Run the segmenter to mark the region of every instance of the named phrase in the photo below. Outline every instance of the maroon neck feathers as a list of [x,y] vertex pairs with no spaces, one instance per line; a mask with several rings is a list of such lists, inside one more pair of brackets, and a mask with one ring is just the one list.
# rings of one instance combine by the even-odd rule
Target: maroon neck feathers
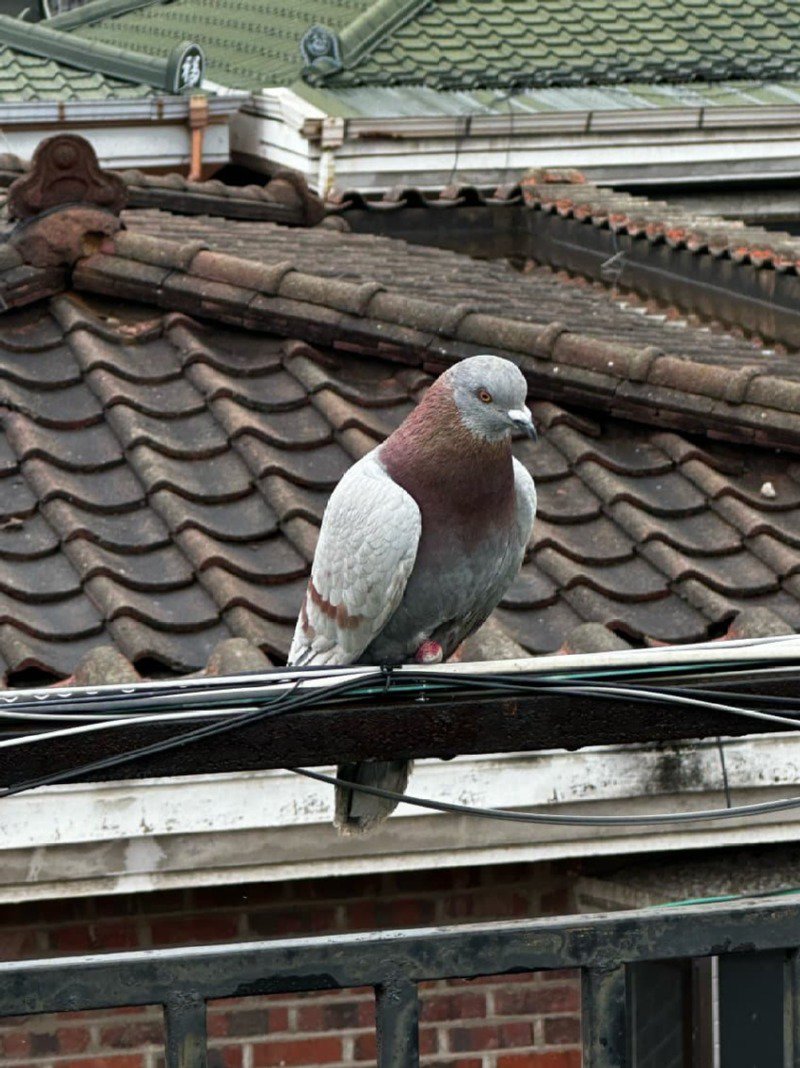
[[512,458],[509,438],[493,443],[472,433],[462,422],[449,385],[440,378],[434,383],[418,406],[380,448],[380,458],[390,476],[413,496],[425,514],[443,513],[453,517],[460,516],[471,525],[485,521],[504,520],[514,503]]

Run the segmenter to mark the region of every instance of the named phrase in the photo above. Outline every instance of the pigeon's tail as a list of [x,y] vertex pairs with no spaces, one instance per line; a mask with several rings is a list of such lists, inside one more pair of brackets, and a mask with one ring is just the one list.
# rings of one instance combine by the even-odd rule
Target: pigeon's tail
[[[398,802],[368,794],[348,787],[337,786],[335,790],[335,810],[334,823],[341,835],[356,835],[368,833],[385,821],[395,808]],[[401,793],[405,791],[413,764],[409,761],[369,761],[355,764],[340,765],[337,770],[338,777],[348,781]]]

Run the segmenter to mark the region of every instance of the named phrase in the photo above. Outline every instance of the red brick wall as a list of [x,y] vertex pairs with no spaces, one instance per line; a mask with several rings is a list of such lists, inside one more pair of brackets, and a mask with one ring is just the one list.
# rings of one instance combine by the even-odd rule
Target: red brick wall
[[[569,874],[565,868],[540,865],[509,865],[486,868],[300,881],[0,906],[0,954],[5,959],[83,952],[525,917],[570,911]],[[424,1065],[454,1068],[579,1068],[579,983],[571,972],[424,984],[421,989],[421,1047]],[[270,1068],[281,1065],[367,1065],[375,1062],[373,991],[350,990],[324,994],[278,996],[211,1002],[208,1017],[210,1068]],[[163,1026],[160,1008],[155,1007],[0,1020],[0,1058],[4,1068],[163,1068]]]

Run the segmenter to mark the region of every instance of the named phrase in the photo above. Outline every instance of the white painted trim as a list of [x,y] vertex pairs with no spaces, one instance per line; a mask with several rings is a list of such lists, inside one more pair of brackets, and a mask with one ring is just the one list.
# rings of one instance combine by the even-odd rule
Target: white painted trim
[[[39,101],[0,103],[0,124],[22,124],[41,123],[54,124],[74,122],[139,122],[186,119],[189,113],[189,98],[182,96],[166,96],[129,100],[79,100],[59,102]],[[226,117],[238,111],[246,97],[241,93],[208,98],[210,116]]]
[[[295,878],[317,878],[354,873],[524,861],[800,840],[800,812],[778,813],[747,821],[644,828],[583,828],[510,824],[426,812],[403,804],[380,833],[366,838],[338,838],[330,826],[332,790],[280,770],[112,783],[55,786],[3,800],[0,811],[0,902]],[[719,758],[715,741],[663,746],[596,747],[569,754],[565,751],[419,762],[410,787],[418,794],[480,806],[588,814],[661,812],[724,806]],[[730,739],[725,744],[728,773],[735,804],[800,793],[800,737],[799,733]]]
[[[140,168],[175,168],[188,166],[191,159],[191,135],[187,122],[180,121],[165,125],[95,125],[79,127],[80,133],[92,143],[101,166],[117,169]],[[12,124],[0,128],[0,150],[9,152],[23,159],[29,159],[47,131],[15,128]],[[224,165],[230,158],[229,127],[226,123],[214,123],[206,128],[203,147],[203,163]],[[57,128],[63,131],[69,129],[69,124],[63,123]]]
[[380,119],[350,118],[336,120],[336,136],[325,154],[333,153],[320,173],[319,150],[321,138],[331,141],[328,116],[289,89],[270,89],[254,95],[234,121],[238,128],[231,149],[252,166],[263,160],[265,169],[289,165],[301,171],[314,189],[325,192],[333,174],[337,188],[376,192],[401,184],[434,190],[456,179],[481,185],[501,184],[534,167],[581,169],[594,178],[669,180],[694,174],[713,180],[735,172],[800,176],[800,109],[797,105],[769,107],[645,109],[584,112],[544,112],[529,114],[472,116],[467,137],[464,116],[409,117]]

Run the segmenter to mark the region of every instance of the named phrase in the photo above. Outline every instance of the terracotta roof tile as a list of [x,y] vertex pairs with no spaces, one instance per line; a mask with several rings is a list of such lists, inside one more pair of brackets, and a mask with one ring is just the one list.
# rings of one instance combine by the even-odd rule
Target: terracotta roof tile
[[231,452],[209,457],[198,457],[186,460],[168,456],[147,445],[138,445],[129,451],[129,461],[149,494],[166,488],[184,497],[203,502],[218,502],[234,500],[247,494],[251,486],[251,479],[243,463]]
[[307,392],[296,379],[286,372],[280,371],[259,375],[250,374],[246,377],[234,378],[207,365],[197,363],[188,373],[192,382],[208,401],[225,398],[235,400],[247,407],[263,411],[291,410],[307,403]]
[[47,351],[41,354],[23,350],[19,351],[3,348],[0,358],[0,377],[23,386],[34,387],[44,390],[78,384],[80,377],[80,368],[65,345],[53,350]]
[[742,545],[742,533],[739,529],[725,522],[723,518],[707,508],[695,515],[658,516],[658,522],[654,523],[652,514],[641,506],[642,502],[633,503],[621,499],[610,507],[609,515],[621,529],[637,544],[642,545],[653,539],[657,539],[679,550],[698,556],[721,554],[736,551]]
[[158,665],[162,668],[181,674],[204,666],[219,643],[232,635],[232,630],[222,621],[187,633],[174,628],[156,629],[140,619],[121,615],[107,622],[106,642],[110,638],[128,660],[135,664],[144,662],[147,666]]
[[53,527],[39,514],[32,514],[24,521],[20,518],[0,520],[0,557],[4,560],[29,560],[52,553],[59,546],[59,539]]
[[502,604],[507,607],[518,609],[528,609],[547,606],[555,603],[558,597],[558,586],[540,567],[526,564],[521,570],[519,575],[503,597]]
[[[690,313],[744,327],[749,333],[784,341],[796,350],[800,342],[791,281],[787,286],[783,277],[800,272],[800,242],[796,236],[743,225],[740,221],[697,214],[691,208],[647,199],[592,185],[580,175],[529,173],[518,186],[496,191],[469,187],[426,193],[416,189],[396,189],[376,200],[348,192],[333,194],[327,207],[356,228],[413,240],[454,242],[458,237],[472,250],[470,231],[477,207],[486,209],[487,224],[511,255],[604,283],[602,261],[620,252],[623,257],[613,282],[618,289],[658,301],[666,308],[677,305]],[[770,307],[760,306],[759,287],[753,284],[753,272],[774,269]],[[435,212],[430,235],[419,227],[419,208]],[[416,228],[405,225],[404,208],[416,208]],[[769,363],[774,365],[786,362],[773,355]],[[655,257],[648,272],[648,253]],[[469,205],[469,218],[460,211]]]
[[145,496],[144,489],[131,470],[123,465],[94,472],[67,471],[47,461],[36,458],[24,462],[24,477],[42,504],[57,500],[64,500],[83,508],[103,512],[115,513],[133,509],[141,505]]
[[554,482],[547,482],[537,487],[537,513],[543,518],[553,523],[569,524],[594,520],[601,515],[601,499],[577,475],[571,474],[567,477]]
[[298,485],[279,475],[270,475],[258,480],[259,486],[279,517],[281,524],[294,517],[302,517],[319,525],[329,495],[328,491],[311,489]]
[[[564,598],[583,620],[602,623],[612,630],[622,633],[637,641],[648,639],[653,642],[672,644],[703,640],[708,636],[709,619],[685,600],[673,594],[661,599],[636,602],[622,602],[586,585],[577,585],[563,593]],[[731,609],[731,616],[735,615],[735,609]]]
[[650,515],[665,516],[690,515],[701,510],[705,504],[703,494],[678,471],[669,471],[663,474],[638,476],[635,481],[625,478],[610,470],[595,459],[580,462],[578,469],[581,479],[589,485],[607,506],[622,500],[634,501],[645,506]]
[[[518,318],[473,311],[459,304],[430,299],[430,292],[443,293],[428,286],[424,297],[385,288],[373,278],[369,283],[291,270],[283,260],[260,267],[251,261],[197,252],[198,241],[169,244],[157,238],[123,232],[77,265],[74,278],[80,287],[154,302],[208,318],[276,332],[311,343],[362,354],[376,354],[432,369],[489,347],[519,361],[537,392],[562,404],[599,405],[617,415],[731,438],[800,449],[800,416],[793,408],[792,382],[754,368],[752,358],[732,369],[727,358],[729,340],[704,335],[698,349],[692,336],[692,358],[666,353],[651,345],[626,344],[632,320],[625,319],[622,335],[607,339],[566,329],[559,321],[530,323],[529,310]],[[342,421],[330,406],[352,404],[357,408],[349,424],[376,435],[386,428],[366,424],[364,400],[316,375],[313,385],[316,404],[337,423]],[[192,375],[209,396],[230,397],[230,386],[219,385],[219,373],[199,359]],[[143,259],[173,265],[168,277],[144,284],[139,272]],[[213,265],[224,262],[226,283],[197,275],[194,264]],[[238,380],[238,396],[252,404],[258,386]],[[772,385],[770,405],[756,404],[751,391]],[[278,393],[276,404],[291,405],[294,393]],[[271,403],[263,392],[255,403]],[[394,414],[381,406],[382,419]]]
[[561,596],[555,603],[544,608],[537,607],[530,611],[514,611],[500,607],[494,614],[511,637],[531,653],[540,654],[555,652],[561,645],[565,636],[586,620],[585,616],[571,607]]
[[115,404],[125,404],[147,416],[166,419],[200,413],[206,409],[203,400],[191,383],[182,378],[172,378],[168,381],[150,382],[134,381],[115,372],[99,369],[89,372],[88,382],[104,408],[108,409]]
[[40,556],[30,559],[6,560],[0,574],[0,591],[30,603],[42,603],[59,601],[67,597],[79,594],[81,590],[80,576],[72,567],[66,557],[56,552],[46,556]]
[[127,450],[139,445],[147,444],[165,455],[178,459],[194,459],[211,457],[227,450],[229,446],[228,440],[222,429],[206,411],[176,418],[166,419],[147,415],[120,402],[107,410],[107,420],[123,448]]
[[691,558],[660,540],[653,540],[641,548],[642,554],[672,580],[695,578],[718,592],[747,597],[778,590],[779,582],[776,572],[761,563],[749,552],[743,549],[732,554]]
[[[68,500],[54,499],[41,507],[48,525],[56,531],[64,544],[75,538],[84,538],[112,551],[119,552],[141,553],[168,544],[170,537],[169,532],[156,513],[142,500],[139,507],[117,512],[104,512],[88,509]],[[24,531],[28,530],[32,521],[24,523]]]
[[640,557],[633,556],[621,562],[596,564],[590,569],[576,568],[574,559],[553,548],[545,548],[535,554],[534,559],[536,566],[550,576],[563,591],[582,585],[586,585],[618,600],[634,602],[659,599],[667,594],[663,576]]
[[33,458],[40,458],[68,470],[88,472],[102,470],[119,464],[122,460],[122,453],[116,437],[106,426],[99,424],[77,429],[57,430],[52,427],[45,427],[18,413],[10,412],[5,419],[7,443],[13,447],[20,463]]
[[242,607],[255,614],[270,620],[289,625],[293,629],[307,584],[307,576],[278,583],[255,583],[226,569],[211,566],[202,576],[202,581],[213,597],[220,610],[224,612],[237,607]]
[[145,552],[127,553],[109,550],[98,543],[85,538],[75,538],[66,544],[64,551],[84,581],[102,575],[134,590],[154,592],[180,588],[191,583],[194,577],[192,567],[183,555],[172,546],[155,547]]
[[271,444],[284,448],[306,448],[325,444],[331,440],[331,426],[310,404],[287,412],[271,412],[268,420],[256,418],[251,410],[235,401],[224,399],[210,403],[211,409],[232,440],[245,433],[252,434]]
[[258,477],[275,474],[282,475],[301,486],[313,489],[332,489],[350,466],[352,458],[336,443],[332,442],[312,449],[302,450],[276,448],[246,433],[237,438],[237,448],[242,455],[251,471]]
[[[135,261],[105,252],[78,265],[78,281],[117,292],[109,302],[87,288],[42,307],[0,315],[0,655],[11,673],[30,667],[63,676],[94,646],[113,646],[134,664],[183,672],[202,669],[218,643],[239,637],[277,659],[285,657],[328,495],[348,464],[397,426],[425,390],[429,373],[472,350],[451,336],[469,328],[477,338],[496,321],[507,344],[530,344],[530,351],[506,350],[528,373],[541,445],[515,441],[515,452],[537,475],[541,515],[527,561],[495,617],[521,647],[537,653],[562,648],[576,627],[595,622],[638,644],[703,639],[748,606],[767,609],[800,627],[800,567],[797,563],[800,465],[792,456],[757,444],[746,448],[665,430],[660,411],[635,423],[615,417],[667,399],[692,430],[719,405],[736,434],[766,408],[749,404],[749,391],[772,376],[739,375],[733,394],[704,348],[702,361],[678,361],[622,331],[618,347],[608,344],[613,333],[571,333],[555,314],[547,322],[513,321],[503,302],[471,314],[433,284],[439,264],[376,240],[368,270],[388,254],[405,288],[380,290],[385,276],[364,277],[343,254],[336,265],[349,279],[295,271],[278,239],[270,271],[243,271],[238,281],[266,278],[278,297],[191,274],[196,262],[233,279],[242,261],[215,260],[191,247],[156,249],[152,242],[127,244],[169,264],[171,295],[146,288]],[[473,297],[488,265],[491,303],[502,291],[496,266],[458,259]],[[408,259],[425,275],[410,282]],[[375,318],[381,306],[401,321]],[[167,306],[179,291],[183,310]],[[582,401],[568,410],[557,398]],[[773,430],[785,432],[772,408]]]
[[277,535],[257,541],[240,542],[216,539],[197,529],[188,529],[177,536],[177,542],[199,573],[211,567],[223,569],[254,582],[267,583],[282,582],[307,575],[307,560],[295,550],[288,538]]
[[234,500],[218,501],[207,498],[190,502],[170,490],[162,490],[151,494],[150,501],[153,507],[163,518],[174,534],[191,529],[199,530],[225,541],[248,542],[266,537],[277,532],[277,515],[260,493],[252,491]]
[[8,380],[3,387],[3,407],[26,414],[43,426],[58,428],[80,428],[99,422],[102,418],[102,407],[89,389],[83,383],[58,389],[38,389],[33,386],[25,386]]
[[168,342],[160,338],[150,341],[144,340],[139,344],[127,344],[120,338],[117,342],[85,328],[70,333],[70,345],[83,372],[96,371],[105,371],[118,378],[142,385],[167,383],[180,377],[181,367],[173,348]]
[[58,643],[97,634],[102,631],[102,618],[95,606],[86,594],[82,592],[74,595],[68,595],[59,600],[45,603],[34,603],[25,598],[19,599],[0,592],[0,623],[7,623],[36,637]]
[[615,564],[631,558],[633,554],[633,543],[627,535],[624,525],[618,525],[604,514],[577,524],[571,524],[566,533],[562,524],[549,522],[540,515],[537,519],[533,537],[534,548],[554,548],[583,564]]
[[125,587],[117,580],[100,575],[85,580],[85,586],[94,601],[102,611],[104,619],[111,621],[119,617],[130,617],[145,623],[149,627],[164,631],[186,632],[208,629],[219,619],[215,606],[201,586],[197,583],[177,589],[160,590],[144,592]]
[[286,653],[290,646],[294,630],[294,623],[286,623],[259,616],[244,607],[238,606],[224,612],[224,620],[231,632],[247,639],[257,646],[271,653],[278,659],[285,659]]

